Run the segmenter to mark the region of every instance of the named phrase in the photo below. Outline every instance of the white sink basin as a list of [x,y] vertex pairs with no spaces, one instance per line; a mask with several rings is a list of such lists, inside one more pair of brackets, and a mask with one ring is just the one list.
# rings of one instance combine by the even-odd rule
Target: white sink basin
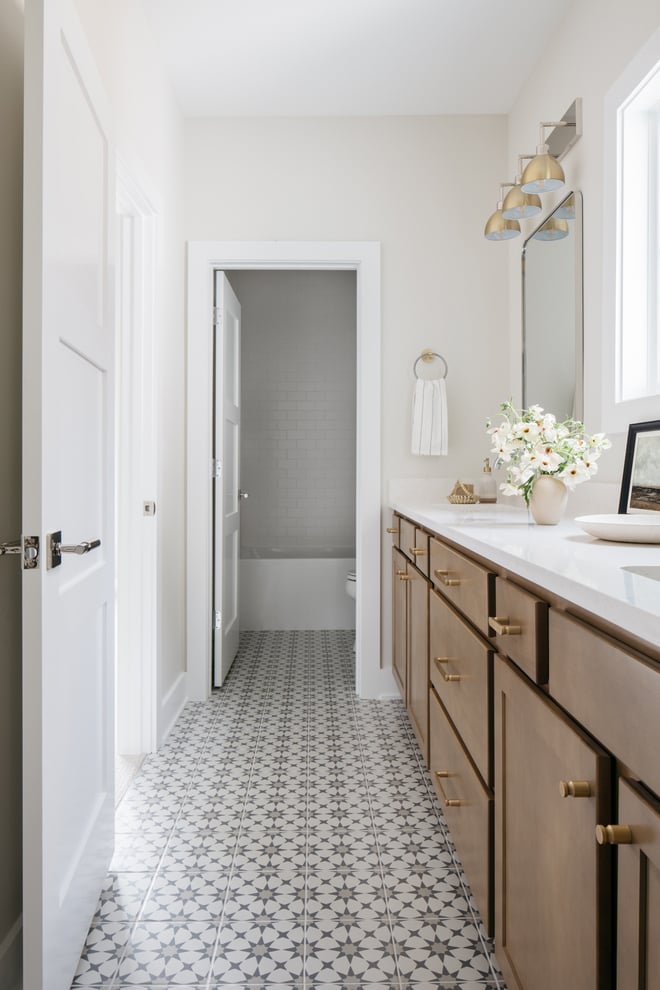
[[660,581],[660,565],[632,565],[622,567],[623,570],[644,577],[657,581]]

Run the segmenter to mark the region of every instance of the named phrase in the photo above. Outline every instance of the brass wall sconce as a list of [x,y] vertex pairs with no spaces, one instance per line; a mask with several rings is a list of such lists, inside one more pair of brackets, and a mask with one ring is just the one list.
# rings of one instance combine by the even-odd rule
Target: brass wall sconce
[[[520,220],[538,215],[542,209],[540,195],[557,189],[565,184],[565,176],[560,161],[582,135],[582,98],[577,98],[559,121],[540,122],[540,141],[535,155],[519,155],[515,182],[502,184],[497,209],[487,221],[484,232],[485,237],[490,240],[508,240],[520,234]],[[555,240],[567,235],[561,225],[575,216],[571,213],[570,200],[562,207],[563,213],[553,221],[552,230],[544,224],[536,236],[540,239]],[[510,186],[510,192],[503,199],[503,190]],[[529,162],[521,172],[523,161]]]

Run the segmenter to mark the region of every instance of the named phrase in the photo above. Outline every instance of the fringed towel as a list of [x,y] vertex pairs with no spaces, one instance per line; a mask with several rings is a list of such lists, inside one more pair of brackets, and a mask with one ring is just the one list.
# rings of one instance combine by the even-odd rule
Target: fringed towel
[[446,386],[444,378],[435,380],[416,379],[413,397],[412,438],[412,453],[418,455],[446,455],[448,451]]

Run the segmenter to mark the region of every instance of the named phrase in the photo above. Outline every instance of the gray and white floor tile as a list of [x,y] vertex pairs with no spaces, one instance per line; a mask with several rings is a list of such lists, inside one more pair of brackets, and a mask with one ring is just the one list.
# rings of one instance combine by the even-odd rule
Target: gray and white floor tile
[[353,632],[327,632],[247,632],[226,683],[206,704],[188,704],[160,752],[147,757],[116,813],[116,852],[72,986],[116,990],[257,990],[322,990],[506,990],[402,705],[397,701],[358,701],[354,693]]

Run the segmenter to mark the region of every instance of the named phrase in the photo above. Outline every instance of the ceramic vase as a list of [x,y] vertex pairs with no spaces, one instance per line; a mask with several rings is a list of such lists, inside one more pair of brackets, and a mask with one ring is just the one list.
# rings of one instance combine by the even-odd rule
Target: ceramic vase
[[535,522],[540,525],[554,525],[559,523],[567,503],[568,493],[564,482],[554,476],[546,475],[540,475],[534,483],[529,504],[530,511]]

